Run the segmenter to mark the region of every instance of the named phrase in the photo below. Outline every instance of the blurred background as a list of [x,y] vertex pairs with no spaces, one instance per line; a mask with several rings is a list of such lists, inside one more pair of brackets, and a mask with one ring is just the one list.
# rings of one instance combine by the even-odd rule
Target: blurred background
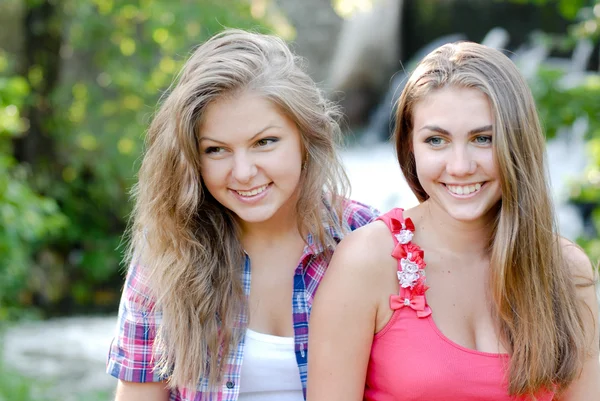
[[504,50],[517,64],[531,84],[546,132],[550,175],[562,234],[582,245],[594,262],[600,259],[600,80],[599,68],[600,0],[179,0],[0,0],[0,401],[110,400],[116,380],[104,374],[104,363],[114,326],[124,276],[122,236],[131,206],[127,198],[139,165],[145,131],[159,100],[192,48],[225,27],[247,28],[282,35],[307,62],[310,74],[344,108],[347,145],[342,154],[353,185],[352,197],[385,210],[397,205],[407,207],[416,202],[403,180],[390,144],[391,110],[412,67],[426,53],[444,42],[468,39]]

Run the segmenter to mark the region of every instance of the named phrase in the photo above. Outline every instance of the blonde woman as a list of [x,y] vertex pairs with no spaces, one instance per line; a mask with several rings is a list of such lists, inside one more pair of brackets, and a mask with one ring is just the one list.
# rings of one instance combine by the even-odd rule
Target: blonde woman
[[346,232],[370,222],[376,211],[342,197],[348,182],[336,154],[336,139],[339,133],[336,114],[283,41],[277,37],[230,29],[211,38],[194,51],[159,109],[148,131],[146,149],[136,188],[131,237],[131,261],[121,302],[117,333],[110,350],[107,371],[119,379],[116,395],[117,401],[268,400],[299,401],[305,398],[308,322],[313,297],[333,250]]
[[308,401],[458,400],[463,401],[555,400],[574,401],[600,400],[598,310],[591,263],[581,249],[558,236],[544,162],[544,137],[531,93],[515,65],[500,52],[474,43],[465,42],[441,46],[425,57],[409,79],[397,106],[395,140],[400,167],[421,204],[408,210],[394,209],[373,223],[349,235],[339,245],[315,300],[311,320],[308,390]]

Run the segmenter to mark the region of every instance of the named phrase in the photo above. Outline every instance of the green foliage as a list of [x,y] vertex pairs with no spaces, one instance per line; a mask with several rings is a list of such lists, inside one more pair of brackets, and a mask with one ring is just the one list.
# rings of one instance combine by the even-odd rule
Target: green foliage
[[580,238],[578,242],[584,249],[595,265],[600,266],[600,127],[598,127],[600,121],[597,115],[595,123],[595,128],[591,131],[589,140],[586,145],[590,159],[590,164],[582,176],[573,185],[571,201],[584,207],[592,208],[590,219],[591,219],[592,227],[596,235]]
[[32,257],[42,242],[59,234],[68,222],[54,200],[40,195],[32,188],[28,181],[29,173],[25,167],[18,165],[12,155],[12,138],[23,134],[26,128],[26,123],[19,113],[29,92],[29,86],[23,78],[3,73],[9,63],[5,54],[0,53],[0,76],[0,256],[0,320],[10,319],[13,315],[14,309],[22,300],[19,299],[27,285],[29,268],[34,262]]
[[556,134],[558,129],[571,126],[576,119],[584,115],[588,117],[590,125],[588,137],[592,138],[596,130],[600,130],[600,109],[598,101],[600,97],[600,74],[589,75],[580,82],[572,84],[565,80],[565,73],[559,69],[542,66],[534,79],[529,82],[539,110],[540,117],[545,127],[547,138],[553,138]]
[[[582,237],[578,241],[596,266],[600,266],[600,100],[600,74],[596,73],[596,75],[588,79],[586,83],[572,90],[572,96],[581,100],[582,112],[588,113],[590,124],[587,146],[591,163],[581,178],[573,187],[572,201],[584,205],[590,205],[594,208],[591,214],[591,220],[595,234],[591,237]],[[571,31],[571,36],[578,39],[589,39],[598,44],[600,39],[600,0],[587,0],[588,7],[581,8],[578,13],[579,21]]]
[[556,5],[563,16],[568,19],[575,19],[581,10],[590,5],[590,0],[509,0],[515,3],[519,3],[524,4],[529,3],[537,5],[545,5],[552,4]]
[[36,401],[31,386],[30,380],[19,375],[0,365],[0,401]]
[[[597,238],[584,237],[579,239],[578,243],[584,249],[591,260],[596,269],[600,269],[600,240]],[[596,232],[600,232],[600,208],[597,207],[592,214],[592,219]],[[599,188],[596,188],[597,193]]]
[[46,393],[49,384],[38,380],[34,380],[25,377],[17,373],[12,370],[2,362],[2,358],[0,358],[0,401],[38,401],[42,399],[48,400],[48,398],[40,395]]
[[[579,238],[578,242],[597,266],[600,259],[600,180],[600,73],[591,73],[579,82],[567,82],[563,71],[541,67],[531,85],[548,137],[553,137],[560,128],[571,126],[576,119],[587,115],[589,126],[586,136],[586,146],[590,163],[583,175],[572,183],[571,201],[583,208],[592,208],[591,217],[593,235]],[[557,5],[565,17],[576,20],[567,37],[553,38],[555,46],[564,47],[581,39],[592,40],[597,44],[600,37],[600,0],[558,0]],[[546,3],[548,0],[537,0],[538,3]]]
[[[160,97],[167,89],[191,50],[210,36],[228,26],[265,31],[265,24],[252,15],[250,0],[181,0],[65,0],[60,2],[50,2],[56,15],[37,27],[49,33],[56,30],[56,21],[60,21],[63,33],[59,85],[48,98],[41,98],[40,88],[48,87],[51,77],[47,58],[32,58],[43,63],[30,65],[24,77],[14,73],[17,60],[0,50],[0,256],[0,321],[22,315],[16,307],[36,304],[53,313],[114,309],[122,285],[120,243],[130,209],[128,192],[134,181],[145,132]],[[25,117],[28,106],[39,110],[40,100],[52,114],[43,116],[44,132],[49,132],[56,153],[49,164],[19,164],[14,157],[13,143],[18,136],[28,141],[29,120]],[[39,0],[10,0],[26,13],[46,3]],[[254,15],[264,14],[264,10],[254,10]]]
[[[251,2],[247,0],[181,0],[67,0],[55,3],[61,16],[56,20],[65,21],[60,84],[51,97],[53,111],[51,133],[57,154],[49,169],[38,169],[35,175],[28,174],[23,166],[12,166],[12,190],[0,202],[11,203],[13,220],[7,227],[20,233],[15,236],[33,247],[18,246],[14,253],[11,270],[6,271],[11,280],[12,294],[25,286],[23,276],[29,274],[29,293],[41,298],[45,308],[64,313],[96,307],[100,310],[114,309],[122,283],[120,243],[130,209],[129,191],[135,180],[145,132],[160,97],[167,89],[191,50],[210,36],[226,27],[233,27],[266,31],[265,25],[251,14]],[[41,87],[48,74],[42,67],[35,65],[29,69],[27,80],[14,78],[2,93],[11,93],[11,87]],[[15,107],[10,107],[7,112],[13,117],[3,119],[15,134],[25,131],[23,119],[14,117]],[[0,231],[0,245],[14,249],[15,240]],[[35,192],[27,192],[27,182],[32,182],[36,191],[49,198],[36,198]],[[22,0],[25,7],[38,7],[40,1]],[[36,98],[23,93],[21,97],[32,104]],[[37,267],[28,262],[35,255],[39,262]],[[0,158],[0,176],[5,165],[9,163]],[[11,155],[8,147],[2,154]]]
[[575,13],[579,20],[572,28],[571,32],[571,36],[579,39],[588,38],[597,41],[600,37],[600,1],[596,0],[591,1],[589,0],[584,3],[587,3],[587,7],[581,8]]
[[555,5],[564,18],[574,21],[568,36],[572,39],[581,39],[586,38],[596,40],[600,37],[600,1],[596,0],[507,0],[514,3],[544,5]]

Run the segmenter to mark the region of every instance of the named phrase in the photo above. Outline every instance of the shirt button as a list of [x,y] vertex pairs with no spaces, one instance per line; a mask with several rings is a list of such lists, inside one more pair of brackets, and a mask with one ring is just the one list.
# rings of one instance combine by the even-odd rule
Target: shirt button
[[229,390],[230,389],[234,388],[234,382],[232,381],[228,381],[226,382],[226,386]]

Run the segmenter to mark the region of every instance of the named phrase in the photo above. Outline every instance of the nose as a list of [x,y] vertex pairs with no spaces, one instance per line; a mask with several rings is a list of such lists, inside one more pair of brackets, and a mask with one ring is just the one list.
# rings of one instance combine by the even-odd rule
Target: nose
[[466,148],[457,146],[450,152],[449,159],[446,166],[446,170],[449,175],[456,176],[466,176],[475,173],[477,164],[473,157]]
[[234,155],[233,160],[232,177],[237,181],[241,183],[246,183],[250,182],[257,172],[257,168],[255,162],[250,155],[243,152]]

